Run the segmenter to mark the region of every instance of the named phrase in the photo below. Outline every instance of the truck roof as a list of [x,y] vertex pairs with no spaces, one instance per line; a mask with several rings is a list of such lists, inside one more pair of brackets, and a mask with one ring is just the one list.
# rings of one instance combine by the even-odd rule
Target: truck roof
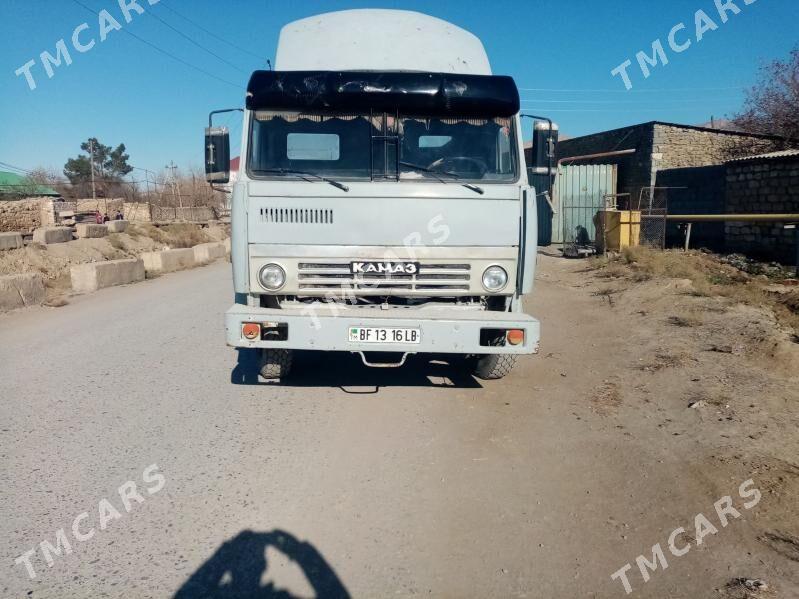
[[281,29],[275,61],[275,69],[282,71],[324,70],[409,71],[490,75],[491,69],[483,44],[474,34],[443,20],[414,11],[379,9],[354,9],[321,14],[289,23]]

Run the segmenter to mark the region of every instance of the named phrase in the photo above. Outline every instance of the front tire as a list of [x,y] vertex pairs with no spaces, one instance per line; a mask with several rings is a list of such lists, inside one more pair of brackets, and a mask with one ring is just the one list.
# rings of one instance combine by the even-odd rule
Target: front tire
[[291,370],[293,362],[293,351],[289,349],[266,348],[261,350],[259,365],[259,373],[262,378],[269,380],[281,379],[287,377]]
[[[474,368],[474,375],[479,378],[485,380],[491,380],[500,379],[510,373],[517,361],[517,355],[513,354],[487,354],[479,357]],[[504,333],[495,336],[488,341],[488,345],[493,346],[504,346],[506,342]]]
[[474,371],[475,376],[484,380],[491,380],[500,379],[510,373],[517,361],[517,356],[512,354],[488,354],[479,358],[475,366]]

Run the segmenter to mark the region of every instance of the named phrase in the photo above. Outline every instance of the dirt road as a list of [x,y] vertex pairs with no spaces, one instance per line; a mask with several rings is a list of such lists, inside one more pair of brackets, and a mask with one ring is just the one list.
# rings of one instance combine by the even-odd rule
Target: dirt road
[[[325,357],[284,385],[257,384],[251,361],[224,346],[221,314],[230,302],[229,265],[222,263],[84,297],[58,309],[37,308],[0,317],[0,561],[0,595],[7,597],[280,597],[280,588],[300,596],[552,597],[625,597],[623,582],[610,576],[624,567],[634,597],[799,597],[799,415],[793,348],[754,334],[768,319],[755,311],[682,294],[680,282],[649,282],[636,287],[598,279],[585,264],[541,256],[539,283],[527,309],[543,321],[541,355],[523,359],[509,379],[481,383],[443,362],[415,360],[397,371],[368,370],[350,355]],[[642,576],[636,557],[652,560],[654,544],[660,544],[668,565]],[[739,513],[722,526],[713,503],[728,495]],[[749,590],[738,579],[764,580],[769,590]],[[669,535],[680,526],[686,530],[674,542],[680,557],[668,549]],[[700,512],[716,530],[694,528]],[[16,559],[27,552],[35,578]],[[691,301],[692,321],[676,320]],[[747,510],[752,488],[759,489],[760,500]],[[61,528],[72,552],[56,543]]]

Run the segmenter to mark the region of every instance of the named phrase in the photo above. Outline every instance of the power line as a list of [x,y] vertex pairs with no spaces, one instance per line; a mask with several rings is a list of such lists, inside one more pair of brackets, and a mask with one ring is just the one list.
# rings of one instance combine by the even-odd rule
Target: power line
[[20,171],[27,174],[30,174],[34,171],[26,169],[7,163],[3,162],[0,162],[0,166],[14,170]]
[[[122,178],[118,178],[106,176],[96,176],[96,181],[104,183],[123,185],[152,184],[158,193],[158,187],[166,188],[170,184],[157,181],[158,180],[140,179],[126,180]],[[0,167],[13,169],[28,174],[33,174],[34,171],[0,161]],[[18,187],[29,188],[32,184],[21,183],[11,184],[1,183],[0,187]],[[52,184],[65,184],[69,182],[68,178],[63,177]],[[133,166],[134,169],[148,172],[155,175],[154,171]],[[191,197],[191,194],[178,194],[184,197]],[[82,182],[87,184],[87,181]]]
[[747,88],[744,86],[732,86],[734,87],[683,88],[661,89],[622,90],[618,89],[570,89],[548,88],[517,88],[521,91],[545,92],[564,93],[620,93],[624,94],[629,93],[657,93],[680,92],[707,91],[727,91],[734,90],[741,91]]
[[167,22],[153,12],[146,13],[160,22],[194,45],[238,71],[246,75],[250,74],[236,65],[232,63],[200,44],[192,38]]
[[[631,105],[637,104],[638,100],[628,101],[606,100],[555,100],[533,99],[521,99],[522,104],[542,104],[546,103],[567,104],[597,104],[620,105],[620,104]],[[678,105],[692,103],[701,103],[705,104],[722,100],[732,100],[737,98],[729,98],[718,97],[710,99],[696,99],[674,100],[664,100],[664,104],[674,104]]]
[[[651,107],[639,108],[631,107],[623,109],[588,108],[584,109],[551,109],[547,107],[541,107],[540,110],[549,113],[555,112],[592,113],[601,113],[622,112],[626,113],[637,112],[648,112],[652,111],[656,112],[673,111],[692,111],[703,110],[698,107],[671,108],[657,107]],[[524,110],[534,110],[536,107],[525,107]]]
[[[226,80],[217,76],[212,73],[185,60],[176,56],[126,29],[120,30],[164,55],[190,68],[216,80],[235,87],[240,90],[244,89],[240,85]],[[99,13],[81,2],[80,0],[72,0],[77,4],[83,8],[99,17]]]
[[202,31],[214,38],[240,51],[256,58],[261,61],[265,58],[258,55],[227,40],[219,36],[176,10],[161,1],[160,5],[181,18],[190,23]]

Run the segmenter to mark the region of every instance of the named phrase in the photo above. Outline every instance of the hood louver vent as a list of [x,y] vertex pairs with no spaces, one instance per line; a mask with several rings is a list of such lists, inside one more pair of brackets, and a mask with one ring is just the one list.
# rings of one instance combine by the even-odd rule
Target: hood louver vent
[[329,209],[280,208],[260,208],[260,219],[262,223],[277,224],[333,224],[333,210]]

